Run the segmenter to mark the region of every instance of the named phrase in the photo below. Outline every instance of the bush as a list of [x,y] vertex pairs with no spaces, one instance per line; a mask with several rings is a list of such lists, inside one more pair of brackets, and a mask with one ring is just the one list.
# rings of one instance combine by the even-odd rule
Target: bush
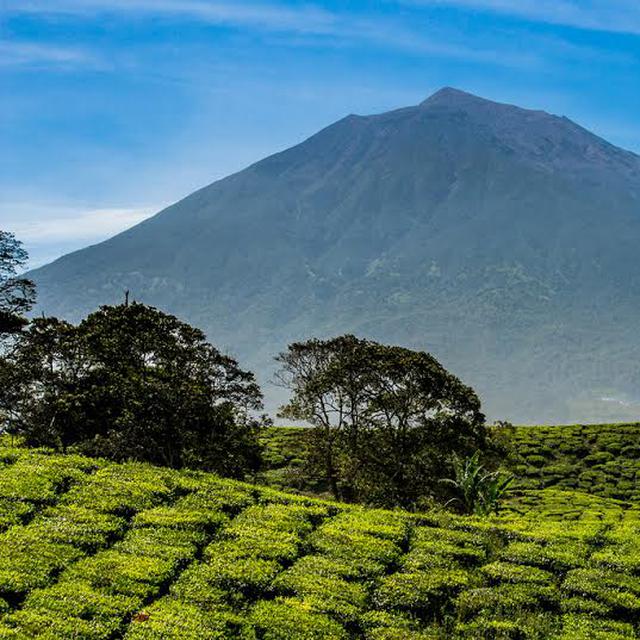
[[592,598],[606,605],[619,615],[624,616],[638,616],[640,612],[640,578],[613,571],[601,569],[577,569],[568,573],[562,587],[565,592],[585,598]]
[[313,610],[331,615],[344,623],[355,621],[364,610],[367,603],[367,591],[362,585],[347,581],[337,576],[326,575],[322,576],[315,573],[314,568],[310,563],[299,562],[277,577],[273,585],[277,591],[283,594],[296,596]]
[[513,542],[500,552],[500,559],[516,564],[531,565],[555,572],[564,572],[570,569],[577,568],[584,565],[589,551],[588,546],[579,543],[571,544],[566,543],[544,545],[531,542]]
[[263,601],[258,603],[252,612],[251,619],[257,630],[261,639],[265,640],[346,640],[349,636],[342,626],[325,614],[315,612],[302,601],[292,598],[273,601]]
[[515,583],[551,584],[554,579],[553,573],[534,567],[497,561],[483,566],[480,570],[494,583],[508,582]]
[[458,624],[456,630],[462,638],[472,640],[546,640],[557,637],[556,633],[560,625],[558,621],[552,616],[541,614],[526,616],[519,616],[508,619],[489,617],[479,617],[471,622]]
[[558,640],[631,640],[637,637],[631,624],[613,621],[608,621],[596,620],[588,616],[570,615],[566,615],[563,619],[563,632],[558,636]]
[[162,585],[174,577],[178,567],[175,562],[152,556],[139,556],[121,552],[114,549],[102,552],[93,557],[81,560],[66,571],[62,579],[73,583],[77,581],[86,583],[109,594],[123,595],[134,597],[147,598],[158,594]]
[[[349,565],[351,574],[355,576],[370,577],[383,573],[387,567],[398,560],[401,554],[401,548],[386,537],[382,537],[366,532],[373,524],[368,516],[356,511],[351,514],[342,514],[319,527],[308,539],[309,544],[316,550],[333,559]],[[363,528],[358,531],[358,524],[353,525],[359,518]],[[384,533],[389,534],[388,530],[384,528]],[[377,533],[382,533],[378,528]]]
[[134,617],[125,635],[125,640],[226,640],[230,638],[244,638],[248,640],[255,638],[241,618],[231,612],[223,609],[215,611],[204,611],[196,606],[170,598],[163,598],[141,611]]
[[254,598],[263,595],[270,587],[272,582],[281,570],[281,566],[276,560],[235,554],[232,546],[223,544],[214,548],[209,547],[205,565],[209,583],[214,586],[229,591],[237,591],[249,598]]
[[9,599],[21,598],[34,588],[46,586],[54,572],[58,571],[82,557],[83,553],[72,545],[43,541],[34,527],[29,529],[11,528],[0,537],[0,597],[4,596]]
[[470,575],[465,571],[454,569],[441,569],[435,568],[424,572],[402,573],[396,573],[382,578],[374,595],[374,601],[376,605],[385,609],[412,610],[424,613],[430,609],[439,609],[460,590],[468,586],[471,582]]
[[119,465],[111,465],[99,470],[85,483],[74,488],[65,495],[62,502],[104,513],[111,513],[128,517],[139,511],[157,506],[168,499],[173,493],[178,476],[173,472],[138,463],[126,463]]
[[524,611],[555,610],[560,602],[560,592],[552,586],[533,584],[512,584],[508,583],[490,587],[482,587],[466,590],[460,593],[456,601],[456,606],[459,618],[464,622],[480,614],[487,616],[499,616],[515,614]]
[[23,523],[29,519],[36,512],[36,507],[30,503],[7,498],[0,498],[0,533],[11,526]]

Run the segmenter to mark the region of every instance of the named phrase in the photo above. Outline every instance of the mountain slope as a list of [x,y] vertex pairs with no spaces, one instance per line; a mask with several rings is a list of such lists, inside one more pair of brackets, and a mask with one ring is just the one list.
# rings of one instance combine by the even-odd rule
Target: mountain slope
[[162,307],[204,328],[214,342],[233,351],[266,380],[271,356],[293,339],[348,331],[429,350],[482,394],[489,414],[521,421],[615,420],[631,417],[638,408],[624,403],[640,386],[640,342],[635,321],[640,311],[640,158],[613,146],[564,118],[498,104],[452,89],[443,89],[419,105],[373,116],[349,116],[294,147],[198,191],[149,220],[104,243],[64,257],[32,274],[40,290],[40,310],[76,319],[102,303],[121,300],[127,288],[139,299]]

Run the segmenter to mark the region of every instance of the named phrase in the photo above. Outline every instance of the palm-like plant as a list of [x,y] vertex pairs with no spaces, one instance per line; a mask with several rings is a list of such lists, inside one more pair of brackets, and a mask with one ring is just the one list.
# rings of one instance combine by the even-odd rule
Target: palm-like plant
[[513,475],[505,474],[499,471],[489,472],[480,461],[480,452],[476,452],[470,458],[462,459],[454,454],[452,461],[455,477],[441,481],[452,486],[458,495],[450,500],[447,504],[458,503],[463,513],[485,516],[491,513],[498,513],[500,502],[509,489],[514,479]]

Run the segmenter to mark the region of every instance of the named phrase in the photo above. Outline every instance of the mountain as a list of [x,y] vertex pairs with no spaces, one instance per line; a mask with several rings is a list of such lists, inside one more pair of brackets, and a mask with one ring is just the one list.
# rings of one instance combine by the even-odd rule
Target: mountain
[[[348,332],[427,350],[480,392],[489,416],[529,422],[603,421],[638,417],[640,382],[640,157],[611,145],[566,118],[493,102],[447,87],[418,105],[372,116],[349,115],[300,144],[200,190],[131,229],[107,241],[66,256],[31,273],[39,288],[39,310],[76,320],[100,304],[121,301],[126,289],[138,300],[154,304],[203,328],[214,343],[231,352],[267,381],[273,355],[294,339]],[[268,386],[268,400],[272,406],[280,396]]]

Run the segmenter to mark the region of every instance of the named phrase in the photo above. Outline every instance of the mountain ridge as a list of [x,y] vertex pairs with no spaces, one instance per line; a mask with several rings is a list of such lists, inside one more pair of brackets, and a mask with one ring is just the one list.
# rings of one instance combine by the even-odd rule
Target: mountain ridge
[[[640,156],[617,148],[566,118],[489,101],[452,88],[443,88],[418,105],[371,116],[347,116],[300,143],[199,190],[128,231],[33,272],[41,294],[40,310],[76,319],[101,303],[119,301],[125,290],[205,328],[211,340],[232,351],[267,379],[271,357],[292,339],[350,331],[430,351],[482,393],[491,415],[529,422],[629,419],[596,399],[599,395],[632,395],[640,380],[631,360],[640,348],[628,317],[640,312],[640,271],[635,256],[640,236]],[[554,356],[558,362],[553,382],[545,379]],[[604,326],[600,308],[609,310]]]

